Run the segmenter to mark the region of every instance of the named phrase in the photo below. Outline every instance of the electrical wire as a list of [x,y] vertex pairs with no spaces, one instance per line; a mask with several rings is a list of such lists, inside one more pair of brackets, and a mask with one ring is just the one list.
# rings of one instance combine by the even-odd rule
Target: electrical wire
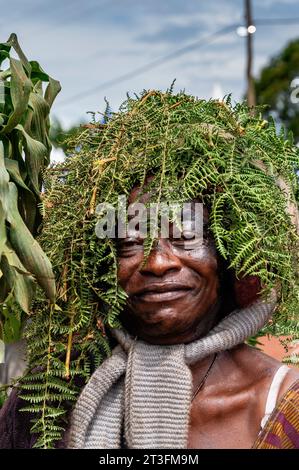
[[100,91],[111,87],[129,79],[135,77],[155,68],[189,52],[207,45],[211,43],[219,37],[233,31],[237,26],[237,24],[231,24],[209,35],[170,53],[143,66],[139,67],[116,78],[109,80],[81,93],[78,93],[60,102],[57,106],[69,104],[75,100],[79,100]]
[[[155,60],[143,66],[139,67],[116,78],[107,81],[87,90],[82,93],[78,93],[58,103],[57,106],[64,106],[76,100],[80,100],[88,96],[90,96],[98,92],[116,85],[142,74],[170,61],[191,51],[205,46],[211,43],[219,37],[233,31],[240,24],[234,23],[222,28],[207,36],[172,52],[165,56]],[[276,18],[271,19],[258,19],[253,21],[253,25],[262,25],[264,26],[276,24],[294,24],[299,23],[299,18],[284,18],[280,19]]]
[[269,26],[277,24],[277,25],[292,24],[298,24],[299,22],[299,17],[296,17],[292,18],[280,18],[282,19],[276,18],[268,18],[270,19],[263,18],[255,20],[253,22],[254,25],[261,25],[265,26],[269,25]]

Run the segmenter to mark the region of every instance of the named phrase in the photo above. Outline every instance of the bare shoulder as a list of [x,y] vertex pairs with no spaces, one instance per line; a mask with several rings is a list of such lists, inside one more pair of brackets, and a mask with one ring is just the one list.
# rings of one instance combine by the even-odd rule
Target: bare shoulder
[[[265,386],[270,385],[270,384],[276,372],[283,364],[274,358],[269,356],[257,349],[244,344],[237,347],[232,350],[232,356],[239,366],[248,376],[249,380],[265,382]],[[279,392],[278,399],[282,397],[287,390],[297,381],[299,380],[299,368],[289,367],[289,370],[284,379],[280,387]]]
[[290,367],[290,370],[286,376],[282,384],[280,390],[279,397],[280,399],[294,383],[299,380],[299,369],[294,367]]

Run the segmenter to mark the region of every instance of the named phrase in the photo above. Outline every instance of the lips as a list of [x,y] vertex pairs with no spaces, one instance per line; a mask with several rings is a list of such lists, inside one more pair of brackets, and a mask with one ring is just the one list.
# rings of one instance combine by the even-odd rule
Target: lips
[[173,283],[166,283],[152,284],[148,285],[139,291],[134,294],[134,299],[145,302],[163,302],[168,301],[175,300],[182,297],[186,295],[191,291],[191,287],[185,285],[171,282]]

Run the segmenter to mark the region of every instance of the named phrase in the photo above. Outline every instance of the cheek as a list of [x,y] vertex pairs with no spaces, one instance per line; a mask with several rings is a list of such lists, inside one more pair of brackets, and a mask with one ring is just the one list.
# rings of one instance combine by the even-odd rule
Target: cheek
[[118,269],[117,273],[118,281],[121,287],[125,289],[127,287],[135,273],[137,272],[141,262],[142,262],[142,254],[141,256],[135,255],[137,256],[133,256],[125,258],[119,258],[118,263]]
[[199,277],[201,281],[200,285],[204,287],[205,293],[201,298],[203,303],[207,304],[211,303],[212,305],[218,299],[219,295],[220,282],[218,268],[219,268],[217,259],[216,254],[213,250],[203,247],[203,248],[186,254],[184,257],[184,264],[198,279]]
[[200,249],[192,251],[193,252],[186,253],[182,259],[184,260],[184,264],[190,268],[202,277],[212,281],[216,279],[218,280],[218,264],[216,255],[213,250],[205,247]]

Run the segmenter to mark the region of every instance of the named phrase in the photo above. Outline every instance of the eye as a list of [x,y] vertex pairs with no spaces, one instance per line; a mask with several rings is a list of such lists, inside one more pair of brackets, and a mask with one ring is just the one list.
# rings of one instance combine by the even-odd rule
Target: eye
[[117,251],[120,257],[121,256],[130,256],[135,254],[135,253],[143,250],[143,240],[139,238],[125,238],[127,239],[122,239],[118,240],[117,245]]
[[183,231],[181,237],[179,238],[173,238],[171,241],[172,245],[181,249],[188,250],[193,250],[205,244],[206,244],[206,240],[201,236],[195,232],[189,231]]
[[178,238],[173,238],[170,240],[173,246],[177,247],[183,250],[193,250],[197,249],[202,246],[210,246],[212,242],[211,234],[209,230],[208,224],[204,223],[203,226],[203,230],[199,233],[193,223],[188,228],[188,226],[181,232],[181,236]]

